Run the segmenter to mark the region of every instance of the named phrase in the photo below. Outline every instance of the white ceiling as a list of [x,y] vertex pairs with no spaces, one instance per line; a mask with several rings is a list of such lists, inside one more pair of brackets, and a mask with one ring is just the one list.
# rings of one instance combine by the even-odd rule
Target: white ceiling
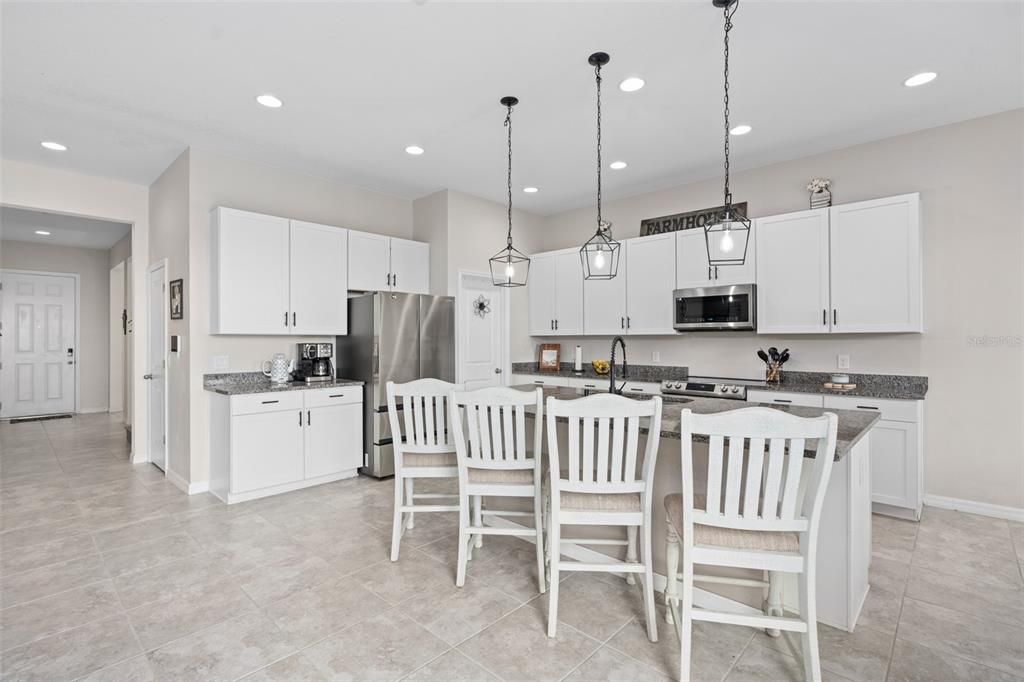
[[[594,187],[594,82],[586,57],[595,50],[607,51],[604,146],[606,162],[623,158],[630,168],[606,173],[606,195],[613,197],[721,174],[721,13],[707,0],[697,2],[449,3],[419,1],[369,3],[2,3],[2,152],[5,157],[149,184],[188,145],[228,153],[411,198],[449,187],[504,202],[505,163],[502,95],[516,94],[514,200],[520,208],[547,213],[592,202]],[[753,124],[754,132],[733,142],[735,168],[756,166],[1024,106],[1022,2],[780,2],[743,0],[733,34],[733,121]],[[940,72],[934,83],[912,90],[901,85],[905,77],[924,70]],[[645,77],[648,86],[633,95],[620,92],[616,84],[631,73]],[[264,109],[253,98],[268,91],[285,100],[281,110]],[[43,139],[62,141],[70,150],[59,154],[39,148]],[[411,143],[427,149],[419,158],[402,152]],[[519,191],[528,184],[541,188],[531,196]]]
[[[47,213],[4,206],[0,208],[0,239],[55,245],[95,249],[109,249],[129,233],[131,226],[127,224],[66,215]],[[49,231],[51,235],[37,235],[36,230]]]

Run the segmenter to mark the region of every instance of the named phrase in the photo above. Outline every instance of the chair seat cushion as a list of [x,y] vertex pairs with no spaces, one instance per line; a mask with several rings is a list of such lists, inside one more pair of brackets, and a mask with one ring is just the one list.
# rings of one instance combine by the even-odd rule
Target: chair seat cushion
[[[560,498],[560,507],[561,511],[578,512],[641,512],[641,497],[639,493],[588,493],[568,492],[562,491]],[[549,472],[545,471],[543,478],[543,491],[546,498],[550,495],[550,481]],[[568,478],[568,471],[562,470],[561,478]]]
[[455,453],[403,453],[402,458],[404,467],[426,467],[449,466],[457,466],[456,457]]
[[[726,528],[701,524],[694,524],[694,544],[729,548],[733,549],[781,552],[799,552],[799,534],[795,532],[765,531],[752,531]],[[664,500],[668,521],[679,536],[683,535],[682,508],[682,494],[669,494]],[[695,509],[702,510],[706,509],[706,496],[694,495]]]
[[534,469],[489,469],[468,467],[467,473],[468,482],[474,484],[497,484],[532,485],[534,481]]

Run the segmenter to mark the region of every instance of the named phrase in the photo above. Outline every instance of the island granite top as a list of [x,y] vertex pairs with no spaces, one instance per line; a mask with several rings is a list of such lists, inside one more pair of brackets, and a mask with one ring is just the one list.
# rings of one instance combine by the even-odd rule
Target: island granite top
[[[854,410],[827,409],[799,406],[765,405],[757,404],[758,407],[768,407],[802,417],[816,417],[831,411],[838,416],[838,427],[835,460],[839,461],[865,436],[880,418],[880,413]],[[698,414],[711,414],[752,407],[744,401],[711,398],[667,396],[663,398],[661,437],[678,440],[680,436],[680,417],[682,410],[689,409]],[[562,400],[571,400],[585,397],[588,393],[582,389],[559,387],[542,388],[545,401],[549,396]],[[511,388],[526,391],[539,389],[534,385],[518,385]],[[630,399],[651,399],[652,396],[632,395]],[[707,442],[707,437],[695,435],[694,440],[698,442]],[[814,449],[807,449],[805,455],[813,458],[816,453]],[[642,427],[643,434],[648,431]]]
[[293,381],[283,384],[272,383],[262,372],[241,372],[233,373],[204,374],[204,389],[222,395],[241,395],[261,393],[269,393],[364,385],[362,381],[339,378],[329,381],[310,383]]

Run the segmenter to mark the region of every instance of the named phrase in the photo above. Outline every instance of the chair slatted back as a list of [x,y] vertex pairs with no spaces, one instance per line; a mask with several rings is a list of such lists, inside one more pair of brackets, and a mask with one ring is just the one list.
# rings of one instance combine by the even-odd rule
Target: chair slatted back
[[[396,453],[449,453],[454,451],[455,447],[449,426],[450,412],[448,401],[452,390],[461,390],[463,386],[435,379],[421,379],[402,384],[387,382],[387,398],[392,436]],[[401,400],[402,410],[397,409]]]
[[[547,399],[548,441],[553,482],[558,479],[558,488],[567,492],[594,493],[623,493],[644,492],[655,462],[660,438],[662,403],[661,397],[639,400],[609,394],[591,396],[575,400]],[[562,478],[557,465],[560,457],[557,433],[558,419],[563,417],[568,421],[567,478]],[[641,476],[637,477],[637,460],[639,452],[640,430],[645,420],[649,431]]]
[[[503,387],[492,387],[469,392],[453,392],[450,399],[453,438],[460,464],[480,468],[532,468],[541,451],[543,393],[540,388],[524,391]],[[528,406],[534,409],[533,443],[529,443],[526,416]]]
[[[708,525],[748,530],[785,531],[804,531],[809,529],[815,499],[824,492],[836,447],[837,416],[829,413],[819,417],[803,418],[770,408],[754,407],[717,414],[700,415],[684,409],[680,425],[683,458],[684,522],[688,510],[692,510],[692,522]],[[696,492],[705,498],[705,509],[693,509],[694,483],[692,439],[694,435],[706,436],[708,440],[707,478],[704,490]],[[809,503],[801,505],[801,479],[805,465],[815,467],[803,499]],[[814,460],[808,460],[805,450],[809,440],[817,443]]]

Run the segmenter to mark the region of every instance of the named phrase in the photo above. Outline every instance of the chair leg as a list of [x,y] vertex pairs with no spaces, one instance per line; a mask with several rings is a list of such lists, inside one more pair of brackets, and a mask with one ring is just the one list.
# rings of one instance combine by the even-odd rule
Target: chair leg
[[[637,527],[633,526],[627,526],[627,546],[626,563],[637,563]],[[628,585],[635,585],[635,574],[627,572],[625,580]]]
[[674,623],[673,608],[679,604],[679,596],[677,579],[680,555],[679,539],[670,524],[667,532],[666,555],[666,587],[665,591],[666,611],[666,622],[670,624]]
[[469,531],[470,522],[469,501],[468,496],[460,493],[459,502],[459,540],[457,566],[456,586],[461,587],[465,585],[466,566],[469,554],[471,550],[469,546],[471,538]]
[[[765,607],[765,612],[767,616],[781,617],[785,616],[782,604],[782,587],[783,575],[776,571],[768,571],[768,596]],[[765,631],[768,636],[775,637],[780,637],[780,630],[768,627]]]
[[534,509],[536,540],[536,552],[539,588],[540,593],[546,592],[546,578],[545,563],[543,521],[542,502],[539,487],[536,488],[534,498]]
[[679,614],[680,662],[680,680],[690,680],[692,644],[693,580],[693,564],[688,557],[683,557],[683,567]]
[[647,629],[649,641],[657,643],[658,639],[657,624],[657,615],[654,598],[653,573],[653,559],[650,523],[648,519],[642,529],[643,534],[642,557],[644,568],[643,587]]
[[557,519],[552,519],[552,524],[548,531],[548,535],[552,550],[550,557],[550,574],[548,622],[547,631],[548,637],[553,638],[557,636],[557,627],[558,605],[560,570],[560,556],[557,550],[560,546],[560,528]]
[[[413,506],[414,502],[413,500],[414,490],[414,479],[410,478],[406,478],[405,481],[406,494],[407,502],[406,501],[407,506]],[[408,512],[408,524],[407,526],[410,530],[414,528],[414,515],[412,512]]]
[[399,549],[401,537],[404,529],[404,522],[401,508],[403,504],[403,480],[400,474],[396,474],[394,484],[394,512],[392,538],[391,553],[390,560],[395,563],[399,557]]
[[801,635],[801,641],[803,653],[806,680],[816,682],[822,681],[818,644],[814,576],[814,567],[810,566],[806,572],[800,574],[798,579],[799,585],[800,615],[807,625],[807,632]]
[[544,526],[547,530],[545,541],[545,562],[546,582],[550,585],[551,579],[550,570],[551,556],[552,558],[551,549],[552,528],[550,499],[546,498],[544,504],[545,504],[544,511],[545,517]]
[[[482,496],[478,496],[473,497],[474,511],[474,525],[478,527],[483,527],[482,516]],[[482,547],[483,541],[483,534],[477,534],[475,538],[475,547],[479,548]]]

